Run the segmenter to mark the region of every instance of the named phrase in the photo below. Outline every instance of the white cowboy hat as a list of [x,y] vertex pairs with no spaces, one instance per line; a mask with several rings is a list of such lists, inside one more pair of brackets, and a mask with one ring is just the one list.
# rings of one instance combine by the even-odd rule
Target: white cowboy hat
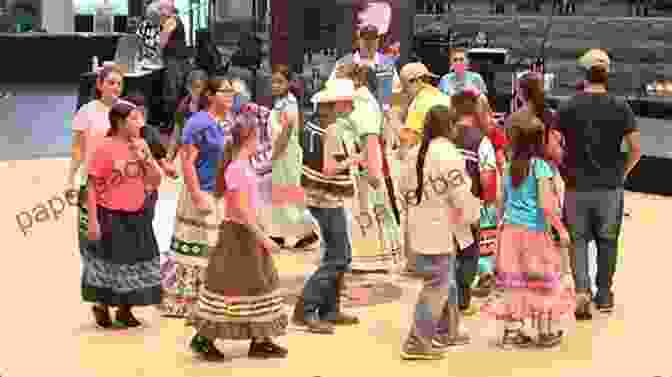
[[311,103],[320,103],[352,100],[355,94],[355,88],[352,80],[346,79],[334,79],[328,81],[325,85],[325,89],[315,94],[311,99]]

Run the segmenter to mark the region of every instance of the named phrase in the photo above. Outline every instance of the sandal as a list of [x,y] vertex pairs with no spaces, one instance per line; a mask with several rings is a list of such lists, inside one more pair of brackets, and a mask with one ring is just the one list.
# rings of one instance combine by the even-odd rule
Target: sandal
[[564,333],[561,329],[558,332],[554,333],[539,334],[537,341],[537,346],[543,348],[552,348],[557,346],[561,344]]
[[519,347],[523,348],[528,347],[534,344],[534,339],[528,335],[521,329],[505,329],[500,345],[502,348],[509,349],[515,347]]

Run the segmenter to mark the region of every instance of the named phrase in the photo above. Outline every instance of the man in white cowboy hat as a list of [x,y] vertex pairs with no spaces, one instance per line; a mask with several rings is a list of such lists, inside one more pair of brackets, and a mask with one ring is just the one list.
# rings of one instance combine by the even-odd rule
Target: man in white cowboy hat
[[[587,84],[584,92],[576,94],[560,108],[558,129],[564,134],[566,141],[566,214],[575,250],[573,257],[574,277],[577,293],[577,320],[591,320],[591,284],[589,276],[588,241],[595,239],[598,246],[598,269],[596,283],[598,290],[594,298],[597,309],[603,312],[610,312],[614,306],[614,296],[611,290],[617,262],[618,244],[623,215],[624,191],[624,182],[641,157],[640,134],[633,111],[625,100],[609,95],[607,90],[610,68],[610,58],[606,51],[599,49],[590,49],[578,60],[579,66],[586,71]],[[629,148],[627,154],[621,150],[624,140]]]
[[354,150],[355,136],[347,116],[353,109],[352,103],[355,92],[353,81],[344,79],[335,79],[328,82],[325,89],[314,96],[313,102],[317,103],[321,124],[317,126],[309,123],[304,127],[304,168],[302,182],[305,193],[307,207],[319,225],[321,242],[322,256],[320,265],[308,279],[294,309],[292,320],[296,325],[304,325],[311,333],[330,334],[334,332],[334,325],[353,325],[359,322],[357,318],[342,312],[340,303],[341,293],[345,286],[344,275],[349,269],[352,258],[352,250],[348,214],[344,205],[346,199],[354,197],[354,185],[350,169],[361,162]]

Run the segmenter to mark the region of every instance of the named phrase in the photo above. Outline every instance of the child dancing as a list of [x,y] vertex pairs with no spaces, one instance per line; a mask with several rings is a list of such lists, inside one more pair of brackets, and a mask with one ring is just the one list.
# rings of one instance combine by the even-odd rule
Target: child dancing
[[[515,114],[511,128],[512,156],[509,172],[504,180],[505,200],[498,253],[496,259],[497,271],[496,284],[505,294],[493,298],[483,306],[481,312],[504,322],[505,328],[500,345],[506,348],[513,346],[529,346],[552,347],[561,343],[563,331],[553,331],[552,322],[559,320],[573,320],[575,306],[574,287],[568,251],[570,241],[568,232],[560,217],[558,192],[554,187],[554,177],[558,174],[544,158],[545,130],[544,123],[530,112]],[[524,331],[525,320],[529,320],[532,327],[536,328],[539,336],[535,340]],[[551,239],[551,227],[557,231],[560,240],[559,245]]]

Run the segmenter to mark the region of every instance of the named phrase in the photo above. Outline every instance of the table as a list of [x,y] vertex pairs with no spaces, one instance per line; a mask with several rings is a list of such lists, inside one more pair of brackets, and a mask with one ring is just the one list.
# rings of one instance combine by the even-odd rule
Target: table
[[[122,96],[134,95],[138,95],[145,98],[148,113],[147,118],[148,124],[157,125],[161,123],[163,114],[162,97],[164,68],[158,68],[156,69],[148,69],[137,72],[129,73],[125,74]],[[95,86],[97,75],[93,72],[88,72],[80,75],[77,109],[95,98]]]
[[98,56],[100,62],[114,60],[118,38],[124,34],[118,33],[0,33],[0,51],[7,52],[0,61],[0,83],[31,84],[75,83],[79,81],[80,75],[90,70],[93,56]]

